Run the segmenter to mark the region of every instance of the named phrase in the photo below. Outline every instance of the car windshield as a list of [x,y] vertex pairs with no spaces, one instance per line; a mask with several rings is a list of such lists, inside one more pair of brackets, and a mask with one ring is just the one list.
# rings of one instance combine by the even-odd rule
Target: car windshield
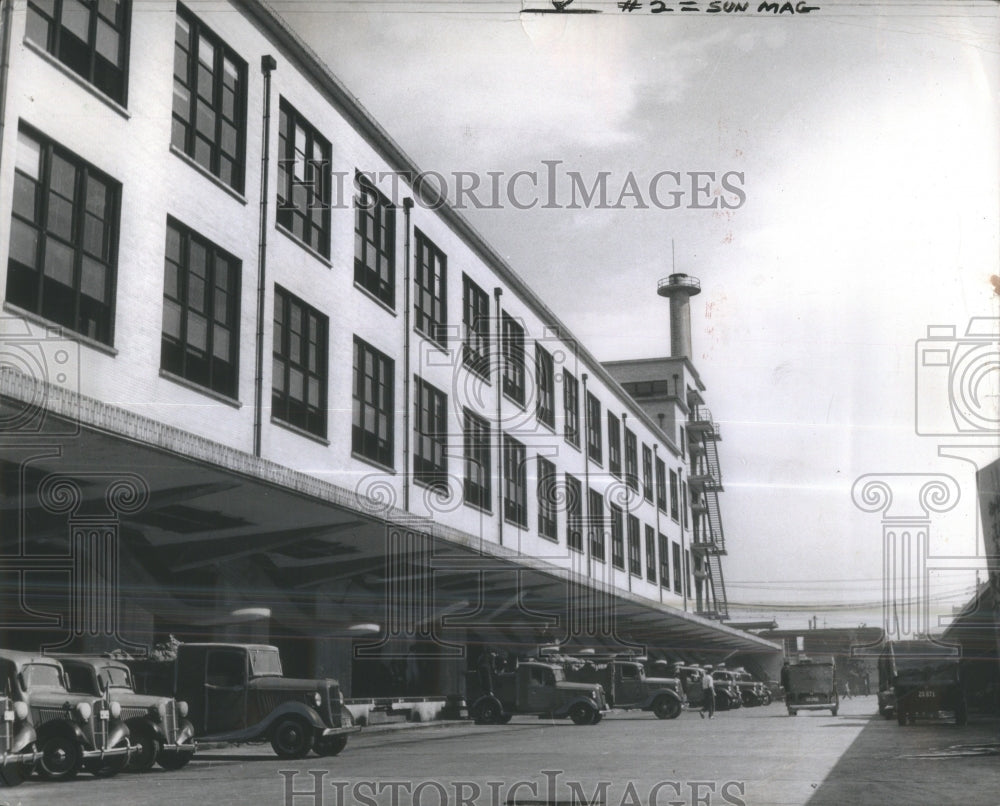
[[22,672],[25,689],[40,688],[51,688],[65,690],[65,686],[63,682],[61,668],[50,664],[33,663],[24,666]]
[[904,682],[952,683],[957,679],[958,665],[954,659],[904,658],[897,657],[897,680]]
[[281,677],[283,674],[280,660],[280,656],[277,650],[272,648],[255,648],[249,650],[252,677],[273,676]]
[[130,676],[128,670],[118,667],[106,666],[101,669],[100,675],[103,686],[107,688],[119,688],[132,690],[133,688]]
[[793,689],[808,690],[815,688],[825,688],[831,685],[833,677],[833,667],[824,665],[806,665],[801,666],[791,666],[788,671],[789,681]]

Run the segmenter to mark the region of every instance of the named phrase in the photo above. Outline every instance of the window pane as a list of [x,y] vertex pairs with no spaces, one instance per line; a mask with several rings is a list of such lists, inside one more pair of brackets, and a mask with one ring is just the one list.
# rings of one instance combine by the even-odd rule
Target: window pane
[[178,340],[180,339],[181,331],[181,310],[179,305],[169,300],[164,300],[163,315],[163,320],[162,325],[164,334]]
[[40,175],[39,169],[41,154],[41,147],[38,141],[23,132],[19,132],[16,156],[16,169],[37,181]]
[[88,34],[90,14],[89,8],[78,0],[64,0],[63,4],[62,21],[63,28],[72,33],[78,38],[85,42],[89,39]]
[[16,219],[12,219],[10,258],[19,262],[33,267],[37,266],[38,233],[36,229]]
[[84,294],[103,303],[107,297],[106,284],[106,266],[88,257],[84,257],[82,261],[80,291]]
[[52,190],[67,198],[73,199],[76,176],[76,168],[65,159],[57,154],[53,154],[51,161],[49,186]]
[[116,66],[120,66],[120,36],[114,29],[102,20],[98,20],[97,29],[96,49],[103,57]]
[[46,245],[45,265],[44,270],[45,275],[71,288],[73,284],[73,268],[74,256],[71,248],[54,239],[49,238]]

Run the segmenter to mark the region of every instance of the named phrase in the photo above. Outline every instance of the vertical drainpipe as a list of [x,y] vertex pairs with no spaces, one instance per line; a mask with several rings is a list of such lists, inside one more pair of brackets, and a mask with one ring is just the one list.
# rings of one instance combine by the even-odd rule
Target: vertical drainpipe
[[403,201],[405,230],[404,237],[404,294],[403,317],[404,332],[403,343],[403,460],[403,491],[404,511],[409,512],[410,508],[410,391],[410,352],[411,342],[410,317],[411,230],[411,214],[414,204],[412,197],[405,197]]
[[1,5],[0,12],[0,31],[2,31],[2,43],[0,43],[0,157],[2,157],[5,130],[7,89],[9,77],[9,66],[13,0],[0,0]]
[[[688,593],[689,581],[691,577],[693,568],[688,567],[687,543],[684,526],[685,520],[684,505],[685,501],[681,500],[679,502],[680,511],[681,539],[681,563],[684,571],[682,588],[683,600],[683,610],[687,613],[689,596]],[[682,475],[683,469],[678,474],[678,497],[681,498],[681,488]],[[693,567],[694,560],[693,555],[690,563]]]
[[593,531],[596,525],[591,521],[589,475],[589,449],[590,415],[587,392],[588,373],[582,373],[584,417],[583,453],[584,465],[584,481],[583,502],[586,507],[584,521],[589,527],[588,533],[586,537],[587,577],[592,577],[592,556],[591,552]]
[[[656,534],[654,542],[654,560],[657,564],[656,569],[657,584],[659,591],[659,597],[661,604],[663,601],[663,587],[661,574],[662,570],[663,559],[660,555],[661,548],[660,533],[660,511],[658,495],[659,491],[656,474],[656,459],[658,459],[658,445],[654,443],[653,448],[654,457],[653,472],[654,496],[654,507],[656,527]],[[669,542],[667,547],[669,550]]]
[[501,425],[501,406],[504,360],[502,350],[503,344],[502,339],[500,298],[502,294],[502,288],[494,287],[494,303],[496,314],[496,324],[495,328],[497,357],[496,407],[497,451],[497,485],[498,541],[499,545],[503,546],[503,525],[504,521],[503,502],[504,487],[503,466],[503,435]]
[[266,285],[266,256],[268,220],[269,138],[271,81],[271,73],[277,66],[275,58],[270,55],[265,55],[260,58],[263,77],[262,145],[259,220],[258,266],[256,349],[254,391],[254,418],[253,451],[256,457],[261,457],[263,388],[264,328]]
[[[625,544],[626,568],[626,575],[628,583],[628,590],[632,592],[632,581],[631,558],[630,554],[631,548],[629,530],[630,504],[630,487],[628,481],[627,455],[626,454],[625,483],[625,522],[623,525],[623,537]],[[628,413],[622,412],[622,435],[625,442],[624,448],[627,452],[627,427]]]

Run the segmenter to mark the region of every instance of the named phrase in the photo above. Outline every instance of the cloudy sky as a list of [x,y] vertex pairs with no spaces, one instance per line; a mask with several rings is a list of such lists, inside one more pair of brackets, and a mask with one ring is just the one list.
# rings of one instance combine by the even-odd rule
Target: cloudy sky
[[[655,295],[656,281],[676,269],[699,277],[703,290],[691,306],[695,362],[708,388],[707,401],[721,427],[729,598],[755,616],[775,616],[783,627],[801,627],[812,614],[832,625],[881,624],[881,520],[852,504],[851,485],[864,474],[937,473],[954,477],[963,496],[951,510],[932,519],[931,555],[963,556],[978,552],[973,464],[939,455],[940,445],[987,446],[965,452],[979,460],[998,453],[996,437],[953,422],[947,374],[984,341],[964,338],[970,318],[1000,314],[990,279],[999,269],[1000,9],[995,2],[822,3],[809,15],[727,14],[673,11],[654,14],[648,1],[629,14],[606,0],[575,0],[569,8],[598,10],[596,14],[521,14],[522,0],[352,2],[289,0],[274,3],[419,166],[442,173],[544,171],[547,159],[591,182],[606,170],[613,204],[631,173],[641,194],[623,198],[622,209],[516,209],[468,209],[464,213],[601,361],[668,353],[667,303]],[[678,209],[662,209],[649,198],[649,181],[663,171],[715,173],[711,186],[732,208],[688,209],[696,199],[688,189]],[[957,328],[944,365],[915,369],[916,344],[933,324]],[[976,369],[964,393],[988,416],[1000,386],[995,360],[965,362]],[[944,612],[970,595],[976,572],[932,573],[932,599]],[[719,187],[718,179],[733,171],[746,200]],[[549,8],[549,0],[526,0],[525,7]]]

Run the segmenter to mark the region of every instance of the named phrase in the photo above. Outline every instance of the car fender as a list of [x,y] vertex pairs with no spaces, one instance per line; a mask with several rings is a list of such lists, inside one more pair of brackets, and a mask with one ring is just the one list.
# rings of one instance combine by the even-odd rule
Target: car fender
[[353,727],[355,723],[353,715],[344,703],[335,702],[331,704],[331,711],[333,715],[334,722],[339,724],[332,725],[334,727]]
[[195,733],[193,724],[188,719],[183,719],[179,722],[177,731],[176,742],[178,745],[191,743]]
[[37,728],[37,734],[36,741],[40,744],[57,735],[68,736],[73,738],[82,746],[89,747],[90,743],[80,726],[65,719],[49,720]]
[[589,697],[581,696],[575,696],[566,701],[553,711],[553,716],[558,717],[563,717],[567,716],[572,708],[579,703],[584,703],[598,712],[602,712],[602,710],[608,710],[607,708],[603,709],[599,706],[597,701]]
[[105,749],[114,748],[124,743],[128,743],[130,732],[126,723],[115,720],[110,722],[108,728],[108,734]]
[[668,697],[683,705],[683,701],[675,690],[667,688],[662,688],[650,693],[640,707],[644,710],[652,709],[654,701],[663,696]]
[[11,753],[19,753],[37,740],[37,734],[33,726],[29,724],[24,724],[18,732],[13,737],[12,745],[9,749]]
[[163,725],[159,722],[155,722],[147,716],[138,716],[128,720],[126,723],[129,728],[130,735],[135,731],[141,728],[150,728],[161,742],[166,742],[167,739]]
[[314,709],[303,703],[291,701],[283,703],[271,711],[258,725],[262,733],[267,733],[278,720],[290,715],[296,715],[305,719],[314,728],[323,730],[329,727]]
[[500,700],[492,692],[487,694],[484,694],[477,698],[469,709],[469,714],[473,713],[485,703],[487,702],[491,702],[495,703],[501,712],[505,712],[506,710]]

